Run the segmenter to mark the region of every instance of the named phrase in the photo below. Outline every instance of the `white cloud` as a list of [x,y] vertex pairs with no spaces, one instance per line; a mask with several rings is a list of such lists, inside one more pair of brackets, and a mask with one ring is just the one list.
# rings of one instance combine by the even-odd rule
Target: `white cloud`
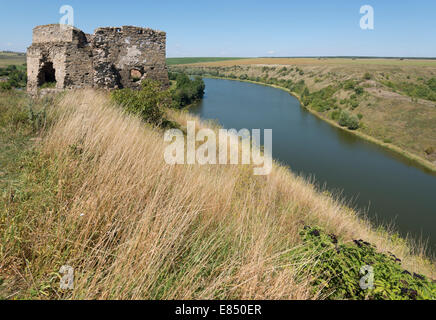
[[268,51],[267,52],[268,55],[272,55],[276,53],[276,51],[272,50]]

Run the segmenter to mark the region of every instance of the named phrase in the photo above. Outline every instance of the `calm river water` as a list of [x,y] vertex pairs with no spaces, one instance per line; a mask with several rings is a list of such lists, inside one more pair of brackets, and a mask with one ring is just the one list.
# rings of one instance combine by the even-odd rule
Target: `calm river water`
[[224,128],[273,129],[273,157],[291,168],[295,173],[314,178],[317,184],[326,186],[328,190],[342,193],[343,197],[355,207],[368,214],[371,219],[377,223],[393,223],[402,235],[409,234],[415,238],[428,240],[431,251],[436,253],[436,177],[413,165],[408,161],[393,153],[332,126],[316,117],[300,107],[299,101],[285,91],[270,87],[243,82],[205,78],[206,93],[203,101],[190,111],[204,119],[216,119]]

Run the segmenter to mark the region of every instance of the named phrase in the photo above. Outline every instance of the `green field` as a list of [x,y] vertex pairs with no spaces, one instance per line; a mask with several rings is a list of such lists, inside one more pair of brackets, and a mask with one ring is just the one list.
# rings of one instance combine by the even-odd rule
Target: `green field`
[[237,60],[244,59],[246,58],[228,57],[224,57],[226,58],[220,57],[187,57],[185,58],[167,58],[166,60],[168,65],[173,65],[190,64],[194,63],[215,62],[233,60]]

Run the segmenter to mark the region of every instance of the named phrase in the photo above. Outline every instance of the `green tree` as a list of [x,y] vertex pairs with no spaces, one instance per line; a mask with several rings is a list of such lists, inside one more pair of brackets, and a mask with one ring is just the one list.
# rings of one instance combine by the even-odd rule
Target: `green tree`
[[170,106],[171,98],[169,90],[162,90],[162,86],[159,82],[147,79],[148,80],[143,81],[141,90],[124,89],[113,91],[111,94],[112,99],[121,106],[124,107],[127,112],[138,115],[145,121],[155,125],[161,125],[163,120],[163,109]]
[[346,111],[342,111],[339,117],[339,121],[338,122],[340,126],[346,127],[351,130],[357,130],[359,127],[359,119],[354,115]]

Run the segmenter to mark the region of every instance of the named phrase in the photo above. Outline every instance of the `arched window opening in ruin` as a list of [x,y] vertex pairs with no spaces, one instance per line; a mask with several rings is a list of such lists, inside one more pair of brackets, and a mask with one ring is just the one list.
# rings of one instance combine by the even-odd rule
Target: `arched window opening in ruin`
[[130,72],[130,78],[133,82],[137,82],[142,79],[143,74],[140,70],[134,69],[133,68]]
[[39,71],[38,78],[38,86],[41,87],[48,87],[46,88],[55,87],[56,85],[56,76],[55,74],[56,72],[53,66],[53,62],[45,62],[41,67]]

